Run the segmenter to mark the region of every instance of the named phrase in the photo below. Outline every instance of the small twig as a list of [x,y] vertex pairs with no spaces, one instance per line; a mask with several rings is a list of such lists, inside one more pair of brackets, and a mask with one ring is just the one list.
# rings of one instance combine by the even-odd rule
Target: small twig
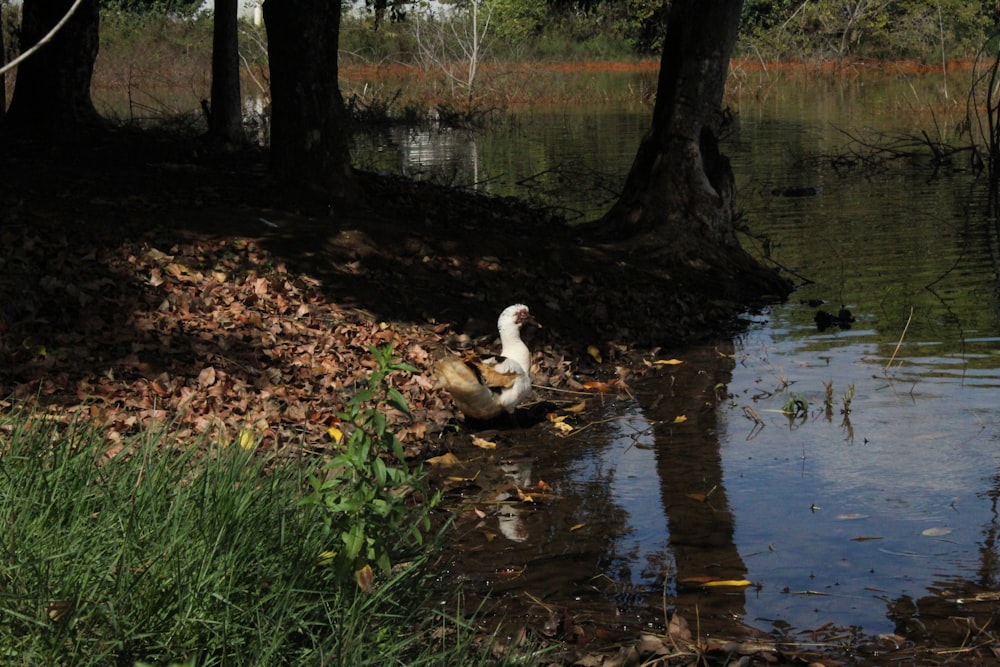
[[563,389],[542,385],[532,384],[533,389],[538,389],[555,392],[591,397],[595,395],[593,392]]
[[904,339],[913,315],[914,308],[911,305],[910,313],[899,340],[890,359],[883,370],[888,371],[892,365],[901,346]]

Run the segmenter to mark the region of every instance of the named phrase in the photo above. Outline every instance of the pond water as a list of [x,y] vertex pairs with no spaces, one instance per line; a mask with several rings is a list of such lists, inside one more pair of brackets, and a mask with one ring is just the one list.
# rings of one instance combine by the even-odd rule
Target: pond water
[[[737,172],[747,248],[789,270],[800,287],[788,301],[752,318],[745,334],[699,347],[663,351],[683,364],[658,366],[632,385],[632,396],[604,398],[598,421],[570,436],[524,444],[516,433],[500,432],[495,459],[510,485],[529,486],[543,479],[554,494],[534,506],[507,502],[502,494],[478,506],[483,515],[456,548],[456,568],[475,590],[497,598],[533,596],[541,607],[590,603],[595,624],[627,631],[662,624],[664,612],[677,609],[708,633],[735,621],[765,631],[798,638],[823,627],[868,635],[897,632],[913,639],[948,635],[958,643],[969,626],[953,619],[994,613],[991,592],[1000,587],[1000,515],[1000,302],[995,223],[983,215],[983,190],[962,161],[934,170],[929,155],[875,169],[837,167],[819,156],[842,153],[853,136],[928,134],[950,140],[965,109],[946,101],[940,77],[886,77],[885,81],[769,77],[765,83],[744,75],[736,122],[723,147]],[[543,201],[574,217],[591,217],[606,208],[626,172],[652,109],[643,105],[578,105],[518,110],[504,126],[478,133],[431,130],[358,139],[355,158],[362,165]],[[820,330],[814,319],[819,308],[835,313],[844,306],[856,321]],[[777,197],[771,191],[789,187],[820,187],[816,197]],[[750,581],[751,587],[703,587],[706,577]],[[796,400],[802,409],[794,416],[781,411]],[[484,458],[471,447],[467,459]]]

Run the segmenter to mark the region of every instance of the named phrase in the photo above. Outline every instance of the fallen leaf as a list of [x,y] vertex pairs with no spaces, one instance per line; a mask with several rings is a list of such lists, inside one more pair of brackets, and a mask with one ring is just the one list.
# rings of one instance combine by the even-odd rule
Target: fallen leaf
[[684,415],[677,415],[679,416],[675,417],[672,423],[682,423],[687,421],[687,417]]
[[584,411],[586,407],[586,401],[582,401],[574,405],[563,408],[561,409],[565,412],[574,413],[580,413]]
[[690,641],[693,637],[688,623],[684,617],[674,612],[668,625],[668,636],[676,640],[683,641]]
[[327,428],[327,433],[329,436],[335,443],[340,444],[343,438],[343,433],[340,429],[335,426],[331,426]]
[[451,466],[460,463],[460,460],[453,454],[449,452],[445,454],[427,459],[426,463],[433,466]]
[[706,587],[747,587],[752,585],[751,581],[743,579],[737,580],[722,580],[710,581],[703,584]]
[[50,601],[46,606],[46,613],[50,620],[56,623],[60,623],[68,619],[73,612],[75,607],[72,601],[64,600]]
[[216,371],[213,366],[208,366],[200,371],[198,378],[199,385],[203,388],[212,386],[216,381]]
[[355,576],[358,587],[363,591],[370,594],[374,589],[374,576],[371,566],[366,564],[355,572]]
[[599,381],[589,381],[583,383],[582,386],[586,389],[593,391],[597,391],[602,393],[606,393],[611,391],[611,386],[607,383]]
[[240,447],[244,449],[253,449],[255,445],[255,436],[253,431],[245,429],[241,430],[237,438],[237,442]]
[[475,446],[484,449],[495,449],[497,445],[493,442],[480,437],[475,435],[471,435],[472,444]]
[[587,349],[588,354],[599,364],[602,363],[603,359],[601,354],[598,348],[594,345],[590,345]]
[[572,532],[584,527],[587,524],[581,523],[580,523],[574,525],[569,528],[569,531]]
[[954,531],[952,528],[944,527],[934,527],[923,530],[920,534],[923,536],[937,537],[949,534]]
[[553,426],[563,435],[568,434],[574,430],[573,426],[562,421],[553,422]]
[[639,653],[644,656],[654,655],[659,656],[665,656],[672,652],[672,649],[666,645],[663,637],[644,633],[640,635],[638,646]]
[[653,362],[652,361],[653,365],[676,365],[684,363],[682,360],[674,359],[666,359],[664,360],[657,360]]

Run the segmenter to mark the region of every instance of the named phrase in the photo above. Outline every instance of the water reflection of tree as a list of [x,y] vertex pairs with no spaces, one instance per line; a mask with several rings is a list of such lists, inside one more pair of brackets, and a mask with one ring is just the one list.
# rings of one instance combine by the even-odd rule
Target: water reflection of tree
[[[716,345],[688,349],[684,356],[685,363],[670,367],[669,375],[641,386],[635,395],[645,415],[653,424],[657,472],[669,536],[669,545],[676,563],[677,607],[682,614],[693,611],[696,604],[701,621],[710,624],[713,617],[728,622],[744,613],[744,596],[715,591],[705,594],[696,586],[685,586],[684,581],[702,577],[718,577],[724,579],[743,579],[747,572],[734,540],[735,520],[726,495],[718,434],[717,391],[731,380],[733,346],[730,341]],[[680,415],[686,420],[675,424]]]

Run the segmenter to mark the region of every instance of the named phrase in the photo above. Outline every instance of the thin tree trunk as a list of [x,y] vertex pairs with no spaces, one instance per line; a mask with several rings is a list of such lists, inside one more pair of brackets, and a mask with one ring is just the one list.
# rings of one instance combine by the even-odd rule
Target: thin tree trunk
[[211,103],[209,117],[209,134],[211,138],[231,145],[239,145],[243,143],[242,105],[239,74],[240,70],[238,43],[238,0],[215,0],[212,65]]

